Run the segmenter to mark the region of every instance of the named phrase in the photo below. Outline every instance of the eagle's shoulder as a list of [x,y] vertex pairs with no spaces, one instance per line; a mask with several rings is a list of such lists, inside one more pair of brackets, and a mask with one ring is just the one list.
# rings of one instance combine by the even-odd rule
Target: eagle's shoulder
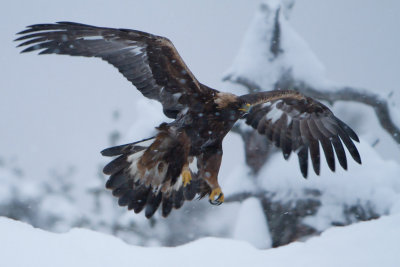
[[239,97],[234,94],[225,92],[218,92],[217,94],[216,92],[214,99],[214,103],[218,105],[216,106],[221,109],[224,108],[228,107],[231,103],[235,103],[239,101]]

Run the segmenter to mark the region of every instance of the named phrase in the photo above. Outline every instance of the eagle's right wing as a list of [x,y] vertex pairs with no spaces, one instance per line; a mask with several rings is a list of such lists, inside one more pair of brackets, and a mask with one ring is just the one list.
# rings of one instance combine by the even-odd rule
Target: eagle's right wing
[[42,50],[39,54],[62,54],[74,56],[97,57],[106,61],[114,66],[146,97],[157,100],[162,104],[165,115],[171,118],[175,118],[179,112],[201,97],[210,95],[212,90],[200,84],[183,61],[171,41],[166,38],[134,30],[106,28],[68,22],[59,22],[55,24],[40,24],[28,26],[27,30],[20,32],[21,36],[15,41],[25,41],[18,46],[29,46],[23,52]]
[[241,96],[240,99],[251,105],[249,113],[246,118],[246,123],[250,125],[260,133],[266,135],[269,140],[282,149],[285,159],[288,158],[292,151],[298,153],[300,168],[303,176],[306,177],[308,172],[308,153],[310,153],[312,164],[316,174],[320,174],[320,155],[319,144],[321,144],[323,150],[329,167],[333,172],[335,169],[335,164],[334,151],[335,151],[340,164],[345,169],[347,169],[347,161],[345,152],[342,143],[344,143],[354,160],[361,164],[361,159],[357,149],[352,140],[359,142],[357,135],[351,128],[335,116],[328,107],[319,102],[294,91],[286,90],[250,94]]

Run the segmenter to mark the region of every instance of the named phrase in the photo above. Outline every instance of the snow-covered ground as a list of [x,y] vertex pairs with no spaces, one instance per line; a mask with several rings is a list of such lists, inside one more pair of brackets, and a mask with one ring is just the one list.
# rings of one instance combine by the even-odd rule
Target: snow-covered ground
[[400,213],[372,221],[359,223],[344,227],[338,227],[329,229],[320,236],[312,238],[305,242],[296,242],[286,246],[274,249],[260,250],[243,241],[214,238],[204,238],[185,245],[173,248],[147,247],[131,246],[114,237],[84,229],[74,229],[64,234],[56,234],[37,229],[27,224],[0,217],[0,253],[2,266],[14,267],[37,266],[43,267],[64,266],[73,267],[108,266],[202,266],[294,266],[298,267],[305,266],[309,267],[350,266],[380,266],[391,267],[400,266],[400,256],[398,242],[400,238]]

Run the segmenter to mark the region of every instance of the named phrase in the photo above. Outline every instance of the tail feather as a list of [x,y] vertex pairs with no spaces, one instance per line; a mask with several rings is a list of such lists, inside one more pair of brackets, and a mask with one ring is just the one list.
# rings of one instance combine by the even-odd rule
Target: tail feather
[[175,209],[179,209],[183,204],[185,200],[184,197],[183,191],[184,191],[182,186],[179,190],[174,192],[173,197],[174,207]]
[[130,190],[128,190],[124,195],[120,197],[118,201],[118,205],[123,206],[127,206],[132,198],[134,197],[135,193],[136,192],[132,189]]
[[133,197],[130,200],[128,206],[128,210],[132,210],[133,209],[135,213],[138,213],[142,211],[146,204],[146,201],[148,197],[150,190],[151,189],[144,186],[145,185],[141,185],[137,188],[135,188]]
[[119,171],[119,172],[112,174],[106,183],[106,188],[112,190],[117,188],[125,183],[126,183],[126,176],[123,171]]
[[[155,137],[153,137],[155,136],[148,138],[135,142],[127,144],[107,148],[101,151],[102,156],[107,156],[109,157],[121,155],[132,154],[143,150],[147,148],[148,146],[148,141],[152,142]],[[139,145],[136,144],[141,144]]]
[[163,217],[167,217],[171,211],[173,207],[173,201],[172,197],[171,197],[167,195],[163,195],[162,204],[162,215]]
[[113,190],[112,192],[113,196],[118,197],[118,198],[123,196],[124,194],[130,190],[130,189],[127,185],[123,185],[125,186],[122,186]]
[[186,200],[190,201],[193,200],[197,193],[198,189],[198,182],[196,180],[192,180],[191,183],[186,186],[183,192],[185,200]]
[[109,163],[103,168],[103,173],[109,175],[115,174],[116,173],[128,167],[129,167],[130,163],[128,160],[128,159],[127,155],[122,155],[113,160]]
[[111,176],[106,183],[106,188],[112,190],[112,194],[118,198],[118,204],[121,206],[127,206],[128,210],[133,210],[138,213],[145,209],[145,216],[150,219],[161,206],[161,215],[166,218],[173,209],[177,209],[181,208],[185,201],[191,201],[198,193],[202,197],[211,191],[208,185],[201,179],[197,175],[197,163],[189,165],[192,177],[191,182],[184,187],[181,172],[185,159],[181,158],[176,158],[176,155],[181,156],[183,150],[179,143],[166,139],[169,137],[158,138],[158,136],[132,143],[109,148],[102,151],[103,156],[118,156],[103,168],[103,172]]
[[153,192],[148,195],[147,203],[145,211],[145,215],[147,219],[148,218],[152,217],[158,208],[162,200],[162,194],[161,192],[160,192],[155,193]]

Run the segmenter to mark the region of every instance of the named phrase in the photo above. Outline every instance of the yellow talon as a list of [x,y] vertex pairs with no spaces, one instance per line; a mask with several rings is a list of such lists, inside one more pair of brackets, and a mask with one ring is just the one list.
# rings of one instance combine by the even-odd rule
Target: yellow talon
[[213,189],[211,193],[210,194],[209,198],[209,202],[214,205],[219,205],[223,203],[224,201],[224,194],[222,192],[220,187],[216,187],[218,188]]
[[189,169],[184,169],[181,174],[182,176],[183,186],[186,187],[189,183],[190,185],[191,179],[192,179],[191,174]]

